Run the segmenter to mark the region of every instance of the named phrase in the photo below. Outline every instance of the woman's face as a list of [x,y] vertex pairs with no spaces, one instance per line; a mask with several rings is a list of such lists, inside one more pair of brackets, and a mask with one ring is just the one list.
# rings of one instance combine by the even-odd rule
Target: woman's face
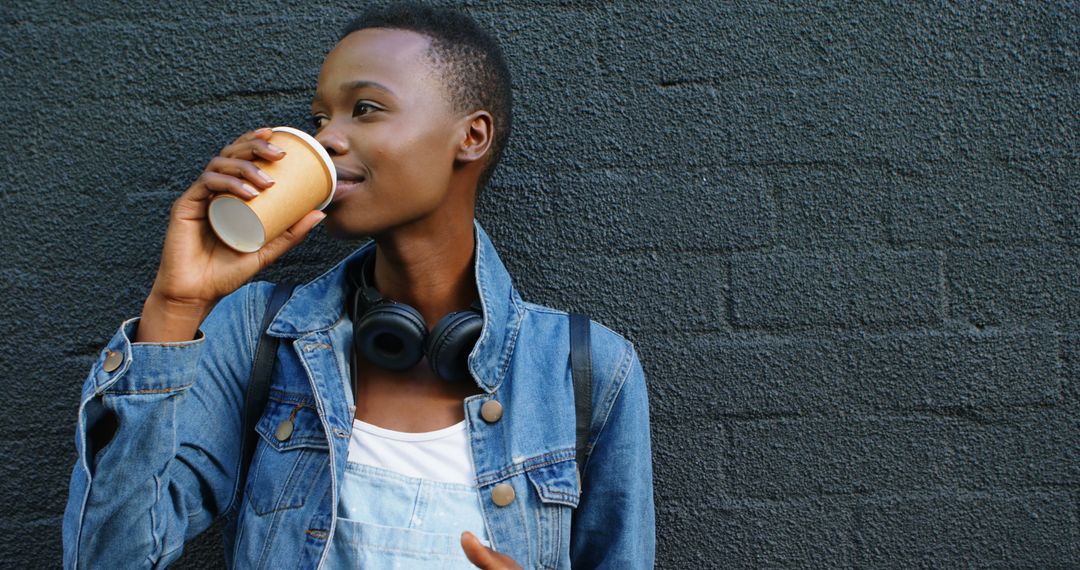
[[417,33],[393,29],[367,29],[348,34],[328,55],[322,66],[312,107],[317,139],[327,148],[338,170],[338,183],[333,201],[325,210],[327,231],[336,237],[350,238],[374,236],[428,216],[437,210],[447,196],[460,132],[454,128],[458,119],[445,95],[442,76],[427,55],[430,39]]

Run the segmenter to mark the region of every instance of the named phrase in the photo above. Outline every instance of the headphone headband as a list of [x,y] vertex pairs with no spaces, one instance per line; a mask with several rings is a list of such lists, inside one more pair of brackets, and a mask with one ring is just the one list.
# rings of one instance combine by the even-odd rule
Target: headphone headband
[[376,305],[385,301],[384,298],[372,284],[374,281],[374,275],[375,253],[373,251],[364,258],[359,273],[359,278],[358,291],[362,294],[358,295],[358,300],[362,302],[361,310],[361,314]]

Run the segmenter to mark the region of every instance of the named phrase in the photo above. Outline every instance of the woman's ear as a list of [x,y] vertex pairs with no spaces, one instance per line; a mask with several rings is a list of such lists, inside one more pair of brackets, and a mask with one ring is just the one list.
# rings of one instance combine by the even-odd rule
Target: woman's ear
[[491,114],[486,111],[478,110],[462,119],[462,137],[455,157],[458,162],[473,162],[485,158],[491,146],[493,137],[493,120]]

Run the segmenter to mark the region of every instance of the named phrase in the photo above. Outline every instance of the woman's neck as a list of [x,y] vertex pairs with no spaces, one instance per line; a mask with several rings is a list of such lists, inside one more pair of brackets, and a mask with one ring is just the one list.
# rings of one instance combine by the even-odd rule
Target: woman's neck
[[401,232],[376,238],[376,258],[374,272],[374,285],[383,297],[407,304],[417,309],[430,327],[447,313],[466,308],[476,300],[478,295],[473,268],[476,245],[473,225],[469,223],[467,227],[461,224],[448,230],[448,226],[442,226],[437,233],[409,232],[408,236]]

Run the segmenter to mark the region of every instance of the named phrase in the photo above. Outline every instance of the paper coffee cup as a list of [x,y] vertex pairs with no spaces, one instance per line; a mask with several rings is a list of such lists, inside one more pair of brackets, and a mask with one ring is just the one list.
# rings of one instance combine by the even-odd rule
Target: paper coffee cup
[[220,240],[230,247],[241,252],[254,252],[277,237],[312,210],[322,210],[331,202],[336,184],[336,171],[329,155],[320,143],[303,131],[288,127],[274,127],[269,142],[287,152],[282,159],[275,161],[259,159],[251,161],[274,180],[274,184],[252,199],[244,199],[232,194],[220,194],[211,201],[208,214],[211,227]]

